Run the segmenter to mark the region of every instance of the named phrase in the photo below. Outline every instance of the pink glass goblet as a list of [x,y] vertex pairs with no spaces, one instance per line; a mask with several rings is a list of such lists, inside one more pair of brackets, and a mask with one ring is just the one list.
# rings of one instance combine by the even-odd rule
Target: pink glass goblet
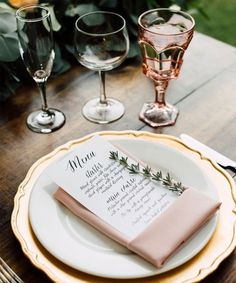
[[166,8],[161,8],[159,9],[149,10],[140,15],[138,22],[139,34],[138,40],[141,49],[143,73],[149,78],[153,80],[155,88],[155,101],[153,102],[145,103],[140,113],[140,119],[152,127],[157,127],[171,125],[175,124],[178,114],[178,109],[165,101],[165,94],[169,81],[178,77],[183,61],[183,56],[193,36],[195,23],[193,17],[184,12]]

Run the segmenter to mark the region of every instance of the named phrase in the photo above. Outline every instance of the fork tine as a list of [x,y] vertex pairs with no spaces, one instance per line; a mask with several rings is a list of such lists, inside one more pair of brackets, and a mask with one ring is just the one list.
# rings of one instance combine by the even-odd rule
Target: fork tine
[[9,283],[9,281],[6,277],[2,268],[0,264],[0,283]]
[[3,283],[16,283],[16,281],[14,281],[5,269],[2,264],[1,262],[0,264],[0,276],[3,281]]
[[24,283],[16,274],[4,261],[0,256],[0,269],[2,276],[0,279],[4,280],[4,279],[6,280],[2,282],[5,283]]

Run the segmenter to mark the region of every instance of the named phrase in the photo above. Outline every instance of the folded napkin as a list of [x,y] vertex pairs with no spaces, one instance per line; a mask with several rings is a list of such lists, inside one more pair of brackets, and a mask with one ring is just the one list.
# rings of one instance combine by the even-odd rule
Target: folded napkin
[[135,239],[129,240],[120,232],[87,209],[61,188],[60,188],[55,192],[54,197],[63,204],[76,215],[106,235],[142,257],[157,267],[161,267],[170,256],[197,231],[211,218],[220,206],[219,202],[212,199],[199,191],[192,188],[189,188],[182,193],[164,212],[150,223],[145,230],[138,235]]

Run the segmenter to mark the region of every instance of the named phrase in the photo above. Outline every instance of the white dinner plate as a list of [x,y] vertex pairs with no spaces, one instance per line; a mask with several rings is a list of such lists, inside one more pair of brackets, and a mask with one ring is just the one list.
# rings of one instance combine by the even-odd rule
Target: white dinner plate
[[[140,257],[107,237],[74,215],[67,209],[53,198],[53,193],[57,190],[57,186],[48,177],[45,169],[35,183],[31,194],[29,206],[29,216],[31,225],[36,236],[43,246],[54,256],[66,264],[78,270],[94,275],[111,278],[140,278],[162,273],[170,270],[181,265],[193,257],[202,250],[212,236],[217,224],[217,214],[173,256],[169,259],[163,267],[158,269],[153,266]],[[127,151],[153,168],[160,169],[171,174],[171,176],[188,186],[194,187],[202,191],[214,199],[218,199],[217,192],[209,176],[201,168],[201,159],[198,163],[189,155],[161,143],[137,139],[119,137],[117,138],[111,138],[112,142]]]

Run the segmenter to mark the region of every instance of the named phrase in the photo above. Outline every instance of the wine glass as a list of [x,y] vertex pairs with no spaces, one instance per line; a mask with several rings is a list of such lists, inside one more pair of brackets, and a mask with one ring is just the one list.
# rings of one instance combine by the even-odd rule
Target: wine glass
[[17,31],[18,33],[20,53],[27,70],[39,87],[42,102],[42,106],[41,110],[34,111],[27,117],[27,125],[32,131],[40,133],[49,133],[58,129],[64,125],[65,121],[65,116],[61,111],[53,108],[48,108],[46,96],[46,84],[47,80],[50,75],[52,68],[55,54],[54,49],[53,35],[49,10],[47,8],[37,5],[33,5],[20,8],[16,12]]
[[166,8],[160,8],[144,12],[138,19],[139,39],[138,39],[142,54],[143,65],[143,73],[154,81],[155,91],[155,101],[153,102],[145,103],[140,114],[139,118],[152,127],[157,127],[162,126],[173,125],[177,119],[178,111],[174,106],[165,101],[165,93],[170,79],[175,79],[178,77],[183,60],[183,56],[193,36],[195,23],[193,18],[188,14],[184,12]]
[[97,11],[95,12],[87,13],[77,19],[75,26],[75,47],[77,60],[84,66],[92,70],[98,71],[100,80],[100,98],[95,98],[87,102],[82,109],[83,116],[90,121],[97,123],[104,124],[117,120],[124,115],[124,107],[122,103],[112,98],[107,98],[105,90],[105,71],[107,71],[117,67],[125,60],[129,49],[129,41],[126,27],[126,23],[123,17],[115,13],[104,11]]

